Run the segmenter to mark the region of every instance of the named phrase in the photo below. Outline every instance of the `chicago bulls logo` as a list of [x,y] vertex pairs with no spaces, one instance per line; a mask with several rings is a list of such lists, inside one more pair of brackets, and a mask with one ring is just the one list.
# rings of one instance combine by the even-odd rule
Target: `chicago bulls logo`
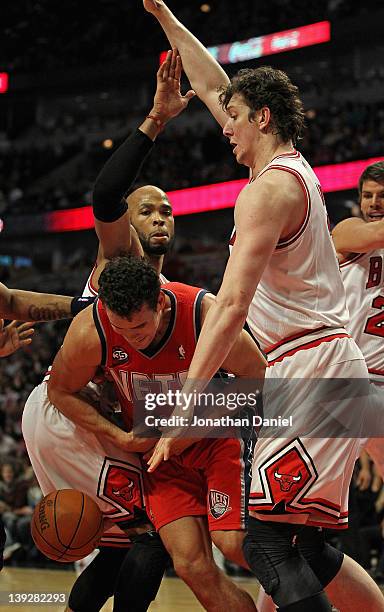
[[290,490],[293,484],[300,481],[302,477],[300,472],[297,476],[295,476],[291,474],[281,474],[277,471],[275,471],[274,476],[275,480],[279,482],[281,490],[285,492]]
[[209,502],[211,515],[216,519],[220,518],[222,516],[230,509],[229,504],[230,497],[225,493],[220,492],[216,490],[211,489],[209,493]]
[[112,486],[112,494],[117,497],[120,497],[127,502],[132,501],[133,497],[134,480],[129,480],[128,484],[120,488],[113,488]]
[[107,502],[117,510],[109,514],[110,518],[117,518],[134,516],[135,508],[144,509],[144,499],[141,467],[130,463],[109,458],[106,458],[100,475],[98,491],[98,497]]
[[333,499],[328,497],[329,493],[320,480],[318,471],[307,444],[305,446],[303,440],[297,438],[290,441],[270,454],[263,462],[259,460],[257,469],[253,471],[253,480],[249,503],[250,510],[257,512],[267,510],[276,514],[288,513],[292,511],[313,514],[318,525],[322,525],[322,519],[327,515],[325,525],[333,524],[346,525],[348,520],[347,513],[341,513],[341,506]]
[[283,503],[285,505],[290,502],[299,494],[311,477],[311,475],[307,465],[297,448],[291,448],[270,464],[266,470],[266,476],[275,504]]

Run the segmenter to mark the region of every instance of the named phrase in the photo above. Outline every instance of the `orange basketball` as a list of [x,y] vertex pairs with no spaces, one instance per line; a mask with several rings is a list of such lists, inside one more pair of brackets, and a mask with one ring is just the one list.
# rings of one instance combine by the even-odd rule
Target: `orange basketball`
[[50,559],[61,562],[73,562],[83,558],[93,551],[98,544],[103,532],[103,517],[97,504],[87,495],[79,491],[71,489],[65,489],[52,492],[43,498],[35,508],[31,523],[31,534],[37,548]]

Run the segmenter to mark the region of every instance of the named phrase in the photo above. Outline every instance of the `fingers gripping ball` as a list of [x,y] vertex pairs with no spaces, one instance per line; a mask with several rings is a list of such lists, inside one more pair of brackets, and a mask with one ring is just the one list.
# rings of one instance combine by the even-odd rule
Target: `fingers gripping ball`
[[31,534],[37,548],[50,559],[61,562],[73,562],[83,558],[93,551],[98,544],[103,532],[103,517],[97,504],[87,495],[79,491],[71,489],[65,489],[52,492],[43,498],[35,508],[31,523]]

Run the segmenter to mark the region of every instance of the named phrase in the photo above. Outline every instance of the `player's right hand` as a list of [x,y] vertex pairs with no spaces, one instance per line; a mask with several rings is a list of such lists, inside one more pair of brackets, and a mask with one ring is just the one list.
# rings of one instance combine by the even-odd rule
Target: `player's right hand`
[[18,324],[17,321],[13,321],[5,327],[3,319],[0,319],[0,357],[5,357],[10,355],[19,349],[31,343],[32,341],[31,336],[34,334],[33,323],[29,322]]
[[167,56],[165,60],[161,65],[157,73],[157,86],[152,109],[150,114],[158,116],[163,123],[180,114],[187,106],[190,100],[196,95],[194,90],[188,90],[184,96],[180,90],[180,84],[182,69],[181,59],[176,48],[167,52]]

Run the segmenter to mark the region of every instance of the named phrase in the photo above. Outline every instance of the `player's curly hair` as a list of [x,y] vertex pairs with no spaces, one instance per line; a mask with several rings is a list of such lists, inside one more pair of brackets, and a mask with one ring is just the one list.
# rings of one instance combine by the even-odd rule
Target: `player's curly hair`
[[358,187],[359,199],[361,201],[363,181],[371,180],[384,185],[384,162],[380,161],[370,165],[365,168],[359,179]]
[[117,315],[128,319],[133,313],[139,311],[145,303],[150,309],[155,310],[157,305],[160,289],[160,281],[158,275],[149,263],[142,259],[128,255],[124,255],[115,258],[107,263],[99,278],[99,297],[104,305]]
[[242,69],[233,77],[227,87],[223,88],[219,96],[219,101],[222,107],[226,111],[232,96],[238,94],[242,96],[250,109],[249,116],[250,121],[254,118],[255,112],[265,106],[269,108],[271,113],[271,124],[275,134],[285,143],[292,140],[295,145],[302,135],[305,124],[305,116],[302,102],[299,96],[299,90],[290,80],[287,73],[269,66],[262,66],[255,69]]

